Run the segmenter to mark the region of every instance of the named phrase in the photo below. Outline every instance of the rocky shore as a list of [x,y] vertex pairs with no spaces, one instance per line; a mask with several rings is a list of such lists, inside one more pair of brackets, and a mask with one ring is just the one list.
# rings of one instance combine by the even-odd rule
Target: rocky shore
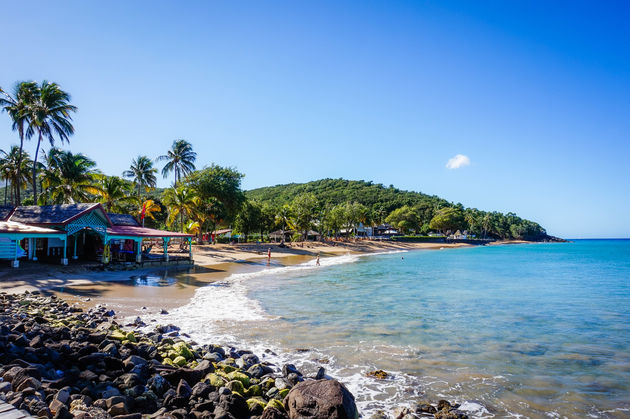
[[[249,351],[210,345],[200,346],[180,334],[176,325],[156,326],[153,332],[142,333],[135,328],[144,325],[139,318],[131,325],[119,325],[114,318],[115,313],[102,305],[85,312],[53,296],[44,296],[36,292],[17,295],[0,294],[0,399],[34,416],[59,419],[108,419],[140,419],[144,418],[205,419],[259,418],[266,419],[329,418],[354,419],[359,417],[354,397],[341,383],[327,376],[321,367],[313,377],[306,377],[292,364],[278,366],[264,361]],[[422,417],[449,418],[467,418],[448,401],[442,400],[435,404],[424,402],[372,415],[374,419],[386,418],[409,419]]]

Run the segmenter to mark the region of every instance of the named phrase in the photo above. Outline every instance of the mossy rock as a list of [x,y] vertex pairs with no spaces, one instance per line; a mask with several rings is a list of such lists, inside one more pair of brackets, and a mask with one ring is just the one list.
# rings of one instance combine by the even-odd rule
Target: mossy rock
[[273,400],[270,400],[265,408],[265,409],[270,408],[275,408],[281,411],[285,411],[285,409],[284,405],[281,401],[276,399],[271,399]]
[[243,373],[239,371],[233,371],[228,374],[228,378],[231,380],[236,380],[240,381],[243,385],[245,387],[249,387],[250,383],[250,379],[249,376],[248,376]]
[[172,360],[168,358],[164,358],[162,362],[162,364],[166,365],[175,366],[175,365]]
[[181,367],[185,365],[187,361],[186,360],[183,356],[178,356],[174,359],[173,360],[173,364],[174,364]]
[[263,392],[260,386],[258,385],[252,385],[247,389],[246,394],[246,396],[249,397],[253,397],[262,396],[263,394]]
[[163,338],[161,341],[162,344],[167,345],[173,345],[175,343],[173,339],[171,338]]
[[236,380],[232,380],[225,385],[225,387],[232,391],[233,393],[237,393],[244,397],[245,393],[245,389],[241,381]]
[[236,371],[237,369],[237,368],[230,365],[220,364],[219,366],[222,371],[226,373],[230,373]]
[[176,351],[175,350],[171,350],[167,352],[167,357],[173,359],[174,359],[181,355]]
[[178,342],[173,345],[173,350],[175,351],[181,356],[188,360],[192,359],[193,358],[193,354],[188,346],[185,342]]
[[114,339],[122,341],[124,340],[128,340],[127,338],[127,334],[125,334],[122,330],[118,329],[115,329],[110,335],[111,338]]
[[217,374],[213,373],[210,373],[206,375],[205,380],[208,380],[210,385],[211,385],[218,388],[224,386],[225,382],[221,376]]
[[194,368],[198,366],[198,362],[195,360],[192,361],[188,363],[188,368],[194,369]]
[[260,397],[254,397],[246,400],[247,404],[249,408],[250,412],[254,410],[256,406],[261,406],[263,410],[266,407],[267,403]]
[[280,390],[278,394],[280,400],[284,400],[290,391],[290,389],[286,388],[281,390]]
[[275,387],[275,379],[268,377],[261,382],[262,389],[265,391],[269,391],[271,388]]

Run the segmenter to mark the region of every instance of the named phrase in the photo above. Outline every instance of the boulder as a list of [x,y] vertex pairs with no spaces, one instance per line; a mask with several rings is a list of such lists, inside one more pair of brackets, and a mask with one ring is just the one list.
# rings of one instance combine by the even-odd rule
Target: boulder
[[264,410],[261,419],[288,419],[288,415],[284,412],[274,407],[271,407]]
[[311,419],[358,419],[358,411],[355,402],[354,397],[342,384],[335,380],[314,380],[301,382],[292,388],[287,397],[286,408],[290,419],[296,419],[304,417],[308,417]]

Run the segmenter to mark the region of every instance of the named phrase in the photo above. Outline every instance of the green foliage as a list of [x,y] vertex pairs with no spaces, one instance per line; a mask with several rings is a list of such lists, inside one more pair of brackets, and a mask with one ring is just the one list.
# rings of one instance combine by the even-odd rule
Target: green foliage
[[303,232],[304,241],[307,239],[308,232],[313,226],[313,222],[317,212],[318,203],[314,193],[303,193],[294,198],[291,204],[291,208],[293,216],[295,228]]
[[461,209],[457,207],[447,207],[438,211],[431,221],[429,225],[431,229],[442,231],[444,233],[450,230],[454,232],[459,229],[465,229],[467,225],[464,215]]
[[396,228],[403,234],[410,231],[415,231],[419,230],[420,224],[420,216],[418,212],[415,208],[406,205],[402,207],[394,210],[390,214],[386,219],[386,222],[389,223]]

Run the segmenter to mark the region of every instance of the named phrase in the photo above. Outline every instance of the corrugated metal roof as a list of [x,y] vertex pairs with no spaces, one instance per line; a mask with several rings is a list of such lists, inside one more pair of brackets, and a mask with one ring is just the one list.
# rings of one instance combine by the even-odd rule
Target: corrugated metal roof
[[127,214],[107,213],[113,225],[118,226],[141,226],[134,216]]
[[192,234],[180,233],[154,229],[134,226],[116,226],[116,225],[107,229],[108,235],[117,236],[147,237],[192,237]]
[[13,206],[0,206],[0,221],[6,221],[8,217],[9,217],[14,208]]
[[[44,206],[17,206],[8,220],[12,221],[30,224],[50,224],[63,225],[98,207],[102,208],[100,204],[96,203],[81,203],[77,204],[48,205]],[[104,216],[107,217],[106,213],[103,211]]]

